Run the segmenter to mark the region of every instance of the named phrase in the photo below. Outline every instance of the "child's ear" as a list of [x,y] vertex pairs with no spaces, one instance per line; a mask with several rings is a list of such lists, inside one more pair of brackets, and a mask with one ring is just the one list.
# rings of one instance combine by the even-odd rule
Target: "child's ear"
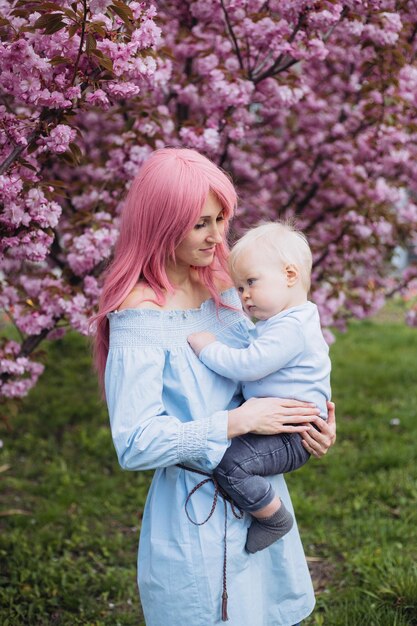
[[299,276],[299,272],[298,268],[294,265],[287,265],[285,268],[286,275],[287,279],[287,283],[288,287],[292,287],[293,286],[298,282]]

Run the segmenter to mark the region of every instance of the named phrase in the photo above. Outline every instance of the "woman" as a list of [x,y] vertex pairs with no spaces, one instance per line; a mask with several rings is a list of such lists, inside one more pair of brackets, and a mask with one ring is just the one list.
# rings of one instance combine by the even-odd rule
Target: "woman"
[[[306,403],[274,398],[253,399],[242,404],[237,384],[210,371],[197,359],[187,344],[187,335],[198,330],[212,331],[223,341],[237,347],[247,345],[251,323],[245,318],[227,272],[227,228],[237,200],[231,181],[210,161],[192,149],[159,149],[148,159],[133,182],[124,208],[114,260],[106,276],[97,321],[96,360],[104,380],[114,443],[122,468],[131,470],[156,469],[145,506],[139,547],[138,584],[147,626],[211,626],[229,618],[231,626],[292,626],[311,613],[315,599],[296,525],[283,540],[252,556],[244,551],[248,520],[239,516],[224,499],[216,506],[217,495],[213,481],[207,476],[217,466],[232,438],[250,432],[262,434],[301,432],[307,450],[317,457],[325,453],[335,438],[333,406],[328,424],[317,417],[318,409]],[[272,478],[288,509],[293,510],[282,475]]]

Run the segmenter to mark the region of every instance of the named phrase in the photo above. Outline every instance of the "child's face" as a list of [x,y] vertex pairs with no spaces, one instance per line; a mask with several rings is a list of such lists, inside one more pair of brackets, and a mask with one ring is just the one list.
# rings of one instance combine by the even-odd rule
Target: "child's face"
[[292,292],[289,286],[289,279],[285,268],[280,263],[271,261],[262,251],[250,249],[238,256],[234,267],[233,279],[245,311],[250,317],[254,317],[260,320],[265,320],[292,306]]

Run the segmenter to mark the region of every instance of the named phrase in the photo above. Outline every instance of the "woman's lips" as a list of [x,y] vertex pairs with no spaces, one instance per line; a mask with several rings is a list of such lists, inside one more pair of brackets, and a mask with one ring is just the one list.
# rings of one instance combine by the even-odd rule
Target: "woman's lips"
[[213,253],[215,250],[215,246],[212,246],[212,247],[204,249],[200,249],[200,251],[206,253],[206,254]]

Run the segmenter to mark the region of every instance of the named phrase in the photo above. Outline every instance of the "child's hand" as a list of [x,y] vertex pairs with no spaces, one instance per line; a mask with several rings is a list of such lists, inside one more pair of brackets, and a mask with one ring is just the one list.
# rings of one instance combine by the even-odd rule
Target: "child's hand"
[[204,347],[216,341],[216,336],[211,333],[207,332],[197,332],[199,333],[194,333],[188,336],[187,340],[189,344],[196,354],[198,356]]

